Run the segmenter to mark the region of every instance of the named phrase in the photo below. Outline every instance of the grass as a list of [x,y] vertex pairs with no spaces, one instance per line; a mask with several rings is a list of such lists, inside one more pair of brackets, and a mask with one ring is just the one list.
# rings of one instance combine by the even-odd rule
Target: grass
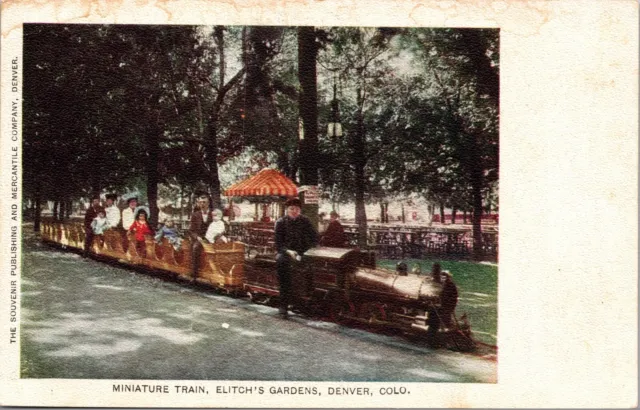
[[[496,265],[483,264],[471,262],[423,259],[402,260],[407,263],[410,271],[416,264],[420,266],[423,274],[430,272],[433,263],[439,262],[443,269],[451,273],[459,291],[459,300],[456,310],[456,316],[459,317],[466,312],[475,338],[479,341],[493,345],[497,344],[497,283],[498,269]],[[394,270],[399,261],[382,259],[378,261],[379,266]]]

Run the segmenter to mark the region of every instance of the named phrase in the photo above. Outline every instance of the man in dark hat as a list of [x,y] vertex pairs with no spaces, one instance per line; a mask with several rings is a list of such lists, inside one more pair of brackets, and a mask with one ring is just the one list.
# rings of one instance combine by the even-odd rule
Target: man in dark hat
[[128,231],[135,219],[135,211],[138,205],[138,197],[130,197],[127,201],[128,207],[122,211],[122,226],[124,230]]
[[275,240],[277,251],[276,262],[280,291],[280,315],[285,319],[288,315],[288,307],[291,297],[291,267],[292,261],[300,261],[304,253],[311,248],[317,245],[318,241],[318,235],[310,220],[305,216],[301,214],[301,201],[295,197],[286,201],[285,205],[286,209],[286,215],[277,221],[275,227]]
[[98,195],[91,197],[91,202],[85,214],[84,223],[85,233],[85,237],[83,257],[87,257],[93,241],[94,233],[91,225],[93,221],[97,216],[99,212],[104,212],[104,208],[100,204],[100,199]]
[[113,228],[117,227],[120,222],[121,217],[119,208],[114,204],[117,199],[117,194],[106,194],[106,205],[105,209],[107,222],[109,227]]
[[196,280],[199,260],[203,247],[201,242],[205,237],[207,230],[213,219],[210,197],[206,192],[198,191],[196,194],[196,207],[191,216],[189,231],[189,235],[192,242],[192,253],[191,267],[192,280]]

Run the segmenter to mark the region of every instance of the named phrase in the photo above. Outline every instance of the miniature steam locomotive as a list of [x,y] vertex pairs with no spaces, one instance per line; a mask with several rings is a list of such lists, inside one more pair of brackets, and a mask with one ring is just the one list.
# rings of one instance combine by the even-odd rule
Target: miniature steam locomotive
[[[308,315],[339,322],[360,324],[425,336],[428,341],[437,343],[455,332],[457,350],[471,350],[475,347],[468,326],[459,326],[453,314],[457,300],[457,289],[448,275],[419,275],[376,267],[375,254],[354,249],[317,247],[309,250],[292,268],[293,309]],[[158,243],[149,235],[145,241],[146,252],[142,253],[134,244],[134,240],[124,231],[111,229],[105,232],[104,236],[95,236],[90,250],[95,258],[107,261],[114,261],[153,272],[157,271],[168,272],[179,278],[208,285],[232,296],[247,296],[256,303],[268,303],[277,300],[279,289],[274,255],[247,255],[245,245],[240,242],[220,244],[203,244],[204,251],[200,254],[196,276],[192,276],[192,260],[190,239],[185,238],[178,251],[165,239]],[[42,241],[77,250],[83,249],[85,236],[82,224],[45,221],[42,225]]]

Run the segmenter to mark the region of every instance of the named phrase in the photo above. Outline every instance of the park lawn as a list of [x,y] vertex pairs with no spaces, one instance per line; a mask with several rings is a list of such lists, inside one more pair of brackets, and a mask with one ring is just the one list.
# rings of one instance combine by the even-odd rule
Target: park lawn
[[[416,264],[420,265],[423,274],[427,274],[431,271],[431,267],[434,262],[439,262],[444,270],[449,271],[458,287],[459,293],[459,301],[455,311],[458,319],[463,313],[467,314],[475,340],[493,345],[497,345],[497,281],[498,269],[496,265],[462,261],[437,260],[425,259],[409,259],[403,261],[407,263],[410,271]],[[398,260],[382,259],[378,261],[379,266],[394,270]]]

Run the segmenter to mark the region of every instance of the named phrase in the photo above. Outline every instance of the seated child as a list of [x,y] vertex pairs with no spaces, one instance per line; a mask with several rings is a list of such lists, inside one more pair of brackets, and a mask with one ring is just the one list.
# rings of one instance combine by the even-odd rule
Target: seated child
[[147,222],[147,213],[144,209],[140,209],[137,213],[134,221],[129,228],[129,232],[135,233],[136,248],[138,253],[141,257],[146,257],[146,252],[145,235],[150,235],[154,233],[149,226]]
[[209,226],[205,235],[205,239],[211,243],[225,243],[229,241],[224,234],[226,227],[224,223],[221,219],[222,213],[220,210],[216,209],[211,212],[212,217],[212,221]]
[[174,220],[168,217],[165,221],[163,226],[158,231],[155,236],[156,243],[161,243],[163,237],[167,238],[168,242],[173,246],[176,251],[181,247],[182,239],[178,231],[174,224]]
[[93,219],[91,225],[92,230],[95,235],[103,235],[104,231],[110,227],[107,219],[105,211],[102,210],[97,213],[99,214]]

